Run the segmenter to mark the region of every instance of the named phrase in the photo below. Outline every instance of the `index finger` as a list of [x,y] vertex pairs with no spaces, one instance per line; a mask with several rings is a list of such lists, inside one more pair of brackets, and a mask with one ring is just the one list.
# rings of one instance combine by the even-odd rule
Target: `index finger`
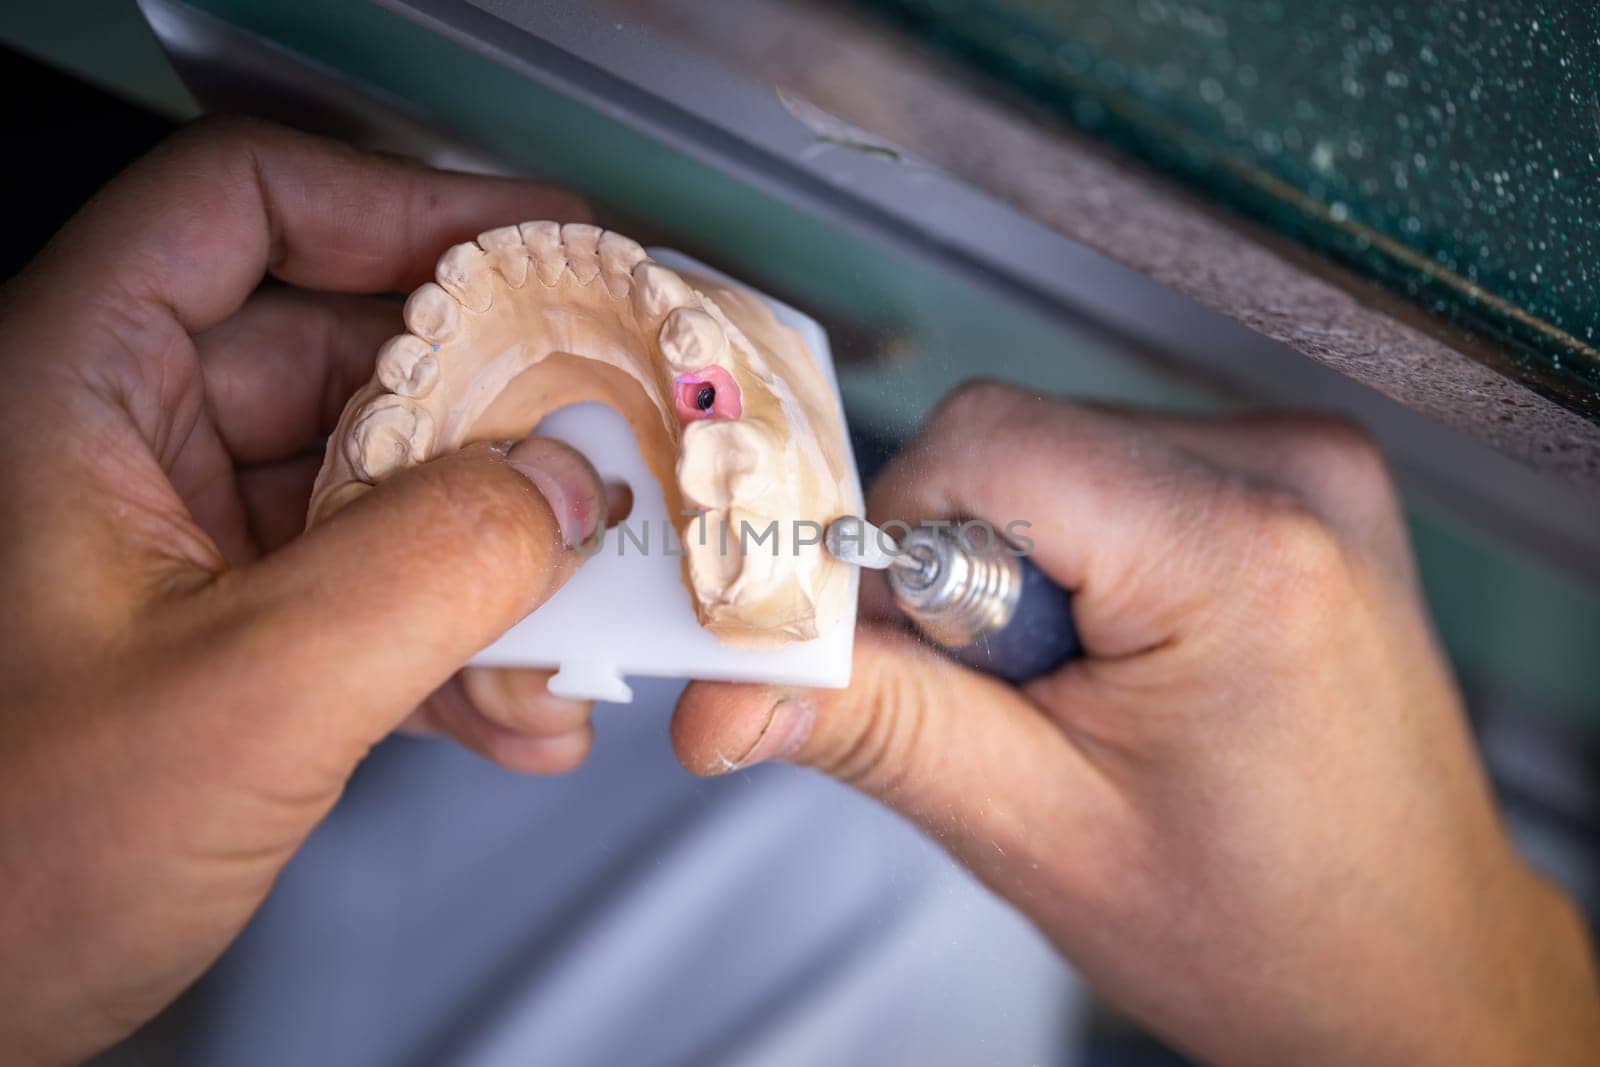
[[115,294],[168,308],[190,333],[212,327],[236,310],[267,272],[295,285],[340,292],[384,292],[411,288],[429,277],[440,249],[493,226],[532,219],[583,220],[589,213],[573,195],[519,180],[436,171],[413,162],[362,152],[334,141],[251,120],[223,119],[196,122],[134,165],[73,219],[43,256],[38,267],[54,276],[47,290],[73,301]]
[[891,462],[869,493],[869,518],[881,528],[895,519],[913,526],[936,520],[975,519],[1020,542],[1041,569],[1074,594],[1074,614],[1086,647],[1097,656],[1120,656],[1151,648],[1171,638],[1186,619],[1205,607],[1234,572],[1234,540],[1215,536],[1217,514],[1247,489],[1200,459],[1089,410],[998,383],[975,383],[959,390],[938,407],[917,439]]

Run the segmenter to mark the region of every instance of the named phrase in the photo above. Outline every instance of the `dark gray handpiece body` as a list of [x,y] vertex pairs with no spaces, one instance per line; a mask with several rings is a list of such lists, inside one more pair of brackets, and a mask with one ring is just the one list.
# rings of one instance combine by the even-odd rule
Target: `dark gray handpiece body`
[[945,648],[957,661],[1019,685],[1052,670],[1082,651],[1071,611],[1071,594],[1054,582],[1010,544],[989,531],[925,526],[912,529],[900,542],[900,552],[916,560],[918,567],[895,567],[888,572],[889,585],[899,605],[929,638]]

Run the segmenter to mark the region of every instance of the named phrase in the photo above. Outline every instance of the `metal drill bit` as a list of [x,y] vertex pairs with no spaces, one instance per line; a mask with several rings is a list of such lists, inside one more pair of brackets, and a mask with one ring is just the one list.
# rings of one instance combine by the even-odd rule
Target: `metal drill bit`
[[913,586],[925,585],[932,581],[941,566],[939,555],[920,543],[907,548],[899,545],[884,531],[857,516],[843,516],[830,524],[825,533],[824,544],[829,553],[842,562],[871,569],[892,571],[895,580]]
[[902,563],[902,557],[891,538],[870,523],[856,516],[841,516],[828,525],[824,538],[825,547],[831,555],[845,563],[876,570],[884,570]]

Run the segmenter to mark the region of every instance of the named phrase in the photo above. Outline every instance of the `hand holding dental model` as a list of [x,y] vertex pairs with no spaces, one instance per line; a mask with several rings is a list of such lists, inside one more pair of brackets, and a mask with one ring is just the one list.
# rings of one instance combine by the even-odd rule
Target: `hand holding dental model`
[[0,492],[3,698],[0,713],[0,1055],[8,1064],[80,1059],[123,1036],[178,995],[233,938],[369,748],[402,724],[445,733],[513,769],[556,772],[577,765],[589,746],[588,706],[549,697],[539,672],[457,669],[476,651],[553,594],[584,559],[574,547],[605,519],[604,491],[584,458],[551,441],[481,443],[400,475],[303,535],[308,494],[322,457],[308,453],[372,370],[373,352],[402,325],[394,302],[351,294],[407,290],[432,275],[439,250],[503,218],[583,218],[578,201],[525,183],[442,174],[256,123],[206,122],[182,133],[105,189],[0,296],[0,355],[6,371]]
[[[582,220],[577,202],[521,183],[439,174],[258,124],[207,123],[182,134],[105,190],[0,297],[6,454],[0,460],[3,699],[0,720],[0,1051],[18,1063],[80,1059],[124,1036],[178,995],[233,938],[369,748],[401,724],[437,729],[516,769],[551,772],[576,765],[589,745],[587,707],[549,698],[537,672],[456,670],[469,656],[552,595],[583,560],[574,547],[605,520],[604,490],[584,458],[548,440],[513,441],[548,404],[598,388],[654,439],[659,474],[699,506],[735,509],[752,499],[714,463],[694,474],[696,441],[736,435],[740,455],[806,479],[829,469],[829,437],[782,421],[806,406],[804,377],[781,372],[781,354],[717,294],[654,277],[630,243],[574,228],[492,229],[512,219]],[[1207,421],[1091,411],[989,385],[959,393],[880,483],[868,518],[1030,520],[1039,566],[1073,592],[1086,655],[1020,690],[964,670],[897,631],[876,588],[877,625],[862,629],[852,690],[814,693],[694,684],[673,724],[679,756],[698,771],[789,757],[833,773],[902,810],[1035,920],[1103,992],[1181,1045],[1224,1063],[1593,1063],[1596,991],[1586,943],[1571,907],[1518,861],[1497,822],[1462,724],[1458,699],[1418,601],[1396,505],[1377,458],[1348,431],[1301,418]],[[828,578],[767,574],[747,602],[719,575],[705,576],[702,617],[736,637],[771,639],[772,605],[803,606],[775,630],[826,625]],[[407,291],[431,276],[440,250],[478,234],[406,310],[350,294]],[[302,530],[322,433],[333,440],[309,530]],[[503,341],[523,326],[561,339],[532,352]],[[786,434],[817,455],[774,458]]]
[[[387,341],[378,354],[374,379],[352,398],[334,434],[310,504],[316,522],[392,474],[479,440],[520,440],[549,412],[580,401],[603,401],[624,415],[676,521],[685,577],[701,624],[727,645],[769,647],[817,637],[840,623],[854,589],[848,570],[816,542],[796,545],[795,529],[815,529],[861,506],[834,393],[798,335],[780,324],[756,297],[708,278],[687,279],[654,261],[631,239],[582,223],[527,222],[494,229],[444,252],[433,281],[412,292],[405,309],[407,331]],[[772,524],[777,540],[770,550],[745,551],[740,530]]]

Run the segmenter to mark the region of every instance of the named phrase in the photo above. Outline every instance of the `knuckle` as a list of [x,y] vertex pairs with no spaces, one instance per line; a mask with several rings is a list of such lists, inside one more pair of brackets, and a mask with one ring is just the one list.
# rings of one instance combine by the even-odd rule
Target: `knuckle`
[[254,139],[263,135],[265,131],[276,128],[261,120],[236,114],[209,114],[200,117],[187,124],[174,136],[214,143],[218,141]]
[[1039,432],[1059,433],[1063,424],[1074,425],[1088,414],[1079,406],[1001,381],[981,378],[965,381],[944,396],[928,416],[913,448],[924,456],[958,448],[964,453],[1011,453],[1015,448],[1029,449]]
[[1276,565],[1270,569],[1297,575],[1318,576],[1333,574],[1342,570],[1343,552],[1337,536],[1328,524],[1293,494],[1265,494],[1256,540],[1267,561]]
[[1249,551],[1241,569],[1250,577],[1251,601],[1274,619],[1272,631],[1293,642],[1297,636],[1313,639],[1324,630],[1324,622],[1353,596],[1354,577],[1346,547],[1335,529],[1294,494],[1269,492],[1256,495],[1250,519]]
[[528,773],[548,775],[561,775],[575,770],[584,763],[592,746],[592,731],[582,730],[563,737],[550,739],[526,752],[502,761],[512,769]]
[[929,424],[936,427],[951,424],[966,428],[975,423],[985,423],[1002,416],[1020,403],[1034,399],[1036,395],[1016,386],[993,379],[977,378],[962,382],[944,396],[929,416]]
[[440,462],[429,463],[415,470],[422,483],[418,490],[427,497],[420,510],[447,528],[435,531],[436,537],[450,543],[454,551],[497,573],[524,574],[543,566],[560,540],[559,529],[544,499],[512,472],[471,468],[484,462],[472,453],[458,453]]
[[160,395],[169,400],[175,396],[186,396],[200,369],[184,359],[151,359],[151,352],[165,357],[182,351],[190,343],[188,335],[166,308],[122,287],[110,287],[86,312],[88,326],[102,343],[101,358],[84,368],[99,385],[114,387],[119,396],[138,395]]
[[277,128],[261,120],[235,115],[207,115],[193,121],[172,135],[168,141],[170,150],[184,157],[192,157],[204,165],[228,167],[247,159],[269,139]]
[[544,541],[553,541],[553,522],[545,521],[530,504],[532,493],[520,500],[505,494],[476,494],[474,502],[463,509],[463,517],[468,526],[468,539],[476,555],[487,564],[521,573],[529,571],[535,563],[544,561],[547,554],[535,549]]
[[1368,431],[1353,422],[1333,417],[1318,416],[1310,419],[1290,446],[1294,454],[1295,465],[1305,478],[1338,484],[1350,492],[1370,497],[1386,494],[1391,480],[1382,449]]
[[863,679],[864,711],[847,743],[832,755],[823,769],[846,784],[889,801],[913,789],[926,778],[928,751],[937,744],[932,735],[934,696],[931,680],[934,672],[879,657]]

